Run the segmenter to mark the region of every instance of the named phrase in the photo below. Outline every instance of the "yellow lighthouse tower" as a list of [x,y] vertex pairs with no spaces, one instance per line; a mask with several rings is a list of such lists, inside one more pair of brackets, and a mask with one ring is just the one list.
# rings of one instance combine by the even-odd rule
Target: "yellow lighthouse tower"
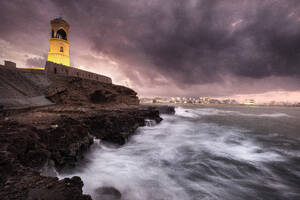
[[70,44],[68,40],[68,34],[70,26],[66,21],[61,18],[56,18],[56,19],[50,21],[51,27],[51,37],[49,40],[49,46],[48,61],[59,64],[61,64],[66,66],[70,66],[69,50]]

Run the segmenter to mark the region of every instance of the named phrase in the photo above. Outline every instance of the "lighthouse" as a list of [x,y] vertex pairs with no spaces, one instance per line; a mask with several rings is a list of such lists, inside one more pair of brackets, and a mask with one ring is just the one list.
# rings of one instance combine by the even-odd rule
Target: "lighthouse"
[[56,19],[51,20],[50,24],[51,26],[51,37],[49,40],[49,44],[48,61],[59,64],[67,66],[70,66],[70,62],[69,51],[70,43],[68,40],[68,35],[70,27],[70,26],[64,19],[60,18],[56,18]]

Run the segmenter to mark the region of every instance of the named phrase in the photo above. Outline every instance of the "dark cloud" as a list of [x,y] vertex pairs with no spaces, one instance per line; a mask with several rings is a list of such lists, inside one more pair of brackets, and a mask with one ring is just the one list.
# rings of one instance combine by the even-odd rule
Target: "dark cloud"
[[[122,1],[104,1],[92,2],[79,6],[78,1],[71,10],[70,16],[80,16],[82,12],[89,11],[88,19],[93,18],[88,24],[92,28],[89,33],[94,43],[95,50],[110,54],[132,65],[134,69],[141,70],[136,65],[144,68],[153,67],[160,73],[181,83],[190,84],[199,84],[220,81],[223,73],[229,73],[239,76],[258,78],[273,76],[300,76],[299,60],[300,47],[299,10],[300,1],[252,1],[252,4],[247,1],[218,1],[214,0],[204,1],[193,1],[167,0],[163,2],[159,1],[146,1],[137,5]],[[66,7],[62,1],[58,1],[60,6]],[[238,20],[242,21],[234,27],[233,24]]]
[[[0,36],[13,32],[12,27],[21,26],[19,20],[24,22],[24,18],[29,21],[42,24],[35,19],[40,16],[45,22],[51,15],[55,17],[62,14],[71,25],[72,39],[91,43],[93,52],[104,54],[109,56],[120,63],[122,72],[137,84],[146,86],[150,84],[164,85],[167,80],[181,88],[186,88],[192,85],[221,84],[240,89],[232,84],[249,85],[252,81],[271,80],[277,77],[291,80],[289,84],[282,83],[278,80],[268,84],[268,87],[257,88],[257,92],[275,89],[299,89],[300,75],[300,0],[225,0],[166,0],[162,1],[156,0],[133,1],[115,0],[81,1],[53,0],[43,4],[49,7],[43,7],[42,3],[24,2],[18,10],[18,4],[11,1],[1,1],[0,6],[4,8],[0,15],[1,21],[12,18],[11,22],[5,24],[8,29],[0,31]],[[39,35],[48,25],[33,33]],[[237,92],[248,92],[246,87]],[[160,80],[156,77],[163,77],[165,81]],[[32,10],[29,15],[25,14]],[[253,88],[248,90],[252,92]]]

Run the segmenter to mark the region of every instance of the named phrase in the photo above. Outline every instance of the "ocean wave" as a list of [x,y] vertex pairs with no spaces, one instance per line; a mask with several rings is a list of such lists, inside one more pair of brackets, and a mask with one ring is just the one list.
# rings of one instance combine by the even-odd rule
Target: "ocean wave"
[[[294,163],[299,157],[299,150],[277,144],[277,139],[291,145],[295,144],[290,140],[284,139],[275,133],[253,132],[248,129],[243,129],[238,126],[230,126],[219,123],[200,122],[192,119],[206,115],[235,115],[236,111],[230,112],[212,108],[194,109],[176,108],[176,115],[164,115],[164,120],[158,125],[141,127],[137,130],[137,134],[132,137],[127,144],[119,148],[115,148],[105,144],[98,146],[101,141],[97,140],[93,146],[96,146],[85,156],[89,161],[74,173],[60,176],[63,177],[80,176],[84,182],[84,192],[90,194],[96,199],[98,188],[105,187],[113,187],[122,193],[122,199],[138,200],[143,199],[159,200],[163,199],[176,200],[214,199],[216,200],[261,199],[265,197],[264,191],[272,191],[269,195],[270,199],[297,199],[289,196],[298,189],[299,184],[295,184],[295,178],[300,176]],[[283,170],[288,170],[292,178],[290,182],[286,179],[282,179],[281,175]]]
[[190,109],[185,109],[181,107],[177,107],[176,109],[175,107],[175,115],[184,117],[193,118],[197,118],[199,115],[199,113],[196,113],[194,110]]
[[262,117],[276,117],[274,118],[281,117],[292,117],[290,115],[283,113],[275,113],[271,114],[261,114],[257,116]]
[[202,116],[216,116],[214,115],[221,116],[231,115],[233,116],[235,115],[249,117],[255,117],[270,118],[274,118],[291,117],[291,116],[285,113],[265,113],[259,114],[245,113],[238,111],[229,111],[213,108],[207,108],[189,109],[181,107],[177,107],[176,109],[175,107],[175,114],[178,116],[190,118],[198,118]]

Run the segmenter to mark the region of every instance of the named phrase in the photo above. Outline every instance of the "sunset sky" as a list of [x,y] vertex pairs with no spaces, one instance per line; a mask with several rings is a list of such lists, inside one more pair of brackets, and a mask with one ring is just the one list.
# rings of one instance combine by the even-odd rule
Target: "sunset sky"
[[39,66],[44,66],[49,47],[50,27],[50,20],[61,16],[71,25],[69,39],[71,46],[71,65],[80,68],[103,74],[112,77],[114,83],[129,86],[138,92],[140,96],[219,96],[241,98],[254,97],[266,100],[300,101],[300,0],[294,0],[83,0],[0,0],[0,19],[1,23],[0,36],[0,61],[9,60],[16,62],[18,67]]

